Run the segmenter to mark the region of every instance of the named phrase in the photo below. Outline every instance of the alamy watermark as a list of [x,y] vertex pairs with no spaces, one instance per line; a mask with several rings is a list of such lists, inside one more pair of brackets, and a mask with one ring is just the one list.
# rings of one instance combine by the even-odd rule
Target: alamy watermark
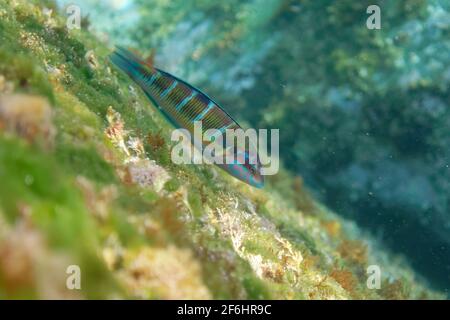
[[367,28],[371,30],[376,29],[378,30],[381,29],[381,10],[379,6],[377,5],[371,5],[367,7],[366,13],[371,15],[366,19],[366,24]]
[[[174,129],[171,136],[172,141],[178,143],[172,148],[171,157],[172,161],[176,164],[246,164],[257,165],[261,164],[260,175],[275,175],[279,169],[279,129],[258,129],[260,130],[250,129],[244,130],[240,128],[236,129],[227,129],[223,130],[215,129],[208,129],[203,132],[201,121],[194,121],[193,138],[187,129]],[[269,142],[269,132],[270,134],[270,145]],[[270,155],[268,150],[270,146]]]
[[371,265],[367,267],[367,273],[368,277],[366,283],[367,288],[370,289],[380,289],[381,287],[381,268],[377,265]]
[[77,5],[71,4],[66,7],[67,20],[66,21],[66,27],[70,30],[77,29],[81,29],[81,8]]
[[68,274],[68,276],[66,280],[66,285],[67,289],[72,290],[81,290],[81,268],[77,265],[69,265],[66,270],[66,274]]

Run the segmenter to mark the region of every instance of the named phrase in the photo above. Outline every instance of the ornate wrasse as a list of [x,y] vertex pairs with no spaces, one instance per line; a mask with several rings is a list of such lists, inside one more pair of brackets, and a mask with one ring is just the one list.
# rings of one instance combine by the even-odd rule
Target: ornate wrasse
[[[194,131],[194,123],[198,121],[202,123],[202,134],[209,129],[217,129],[222,135],[222,141],[225,142],[228,130],[242,129],[238,123],[214,101],[203,92],[184,81],[166,72],[146,63],[134,54],[123,48],[117,48],[110,56],[110,60],[118,67],[132,78],[141,88],[146,95],[169,121],[176,127],[187,129],[192,135]],[[260,188],[264,185],[264,180],[261,174],[261,164],[257,153],[254,161],[250,161],[249,150],[235,146],[227,151],[232,152],[235,160],[230,163],[215,164],[235,177],[253,186]]]

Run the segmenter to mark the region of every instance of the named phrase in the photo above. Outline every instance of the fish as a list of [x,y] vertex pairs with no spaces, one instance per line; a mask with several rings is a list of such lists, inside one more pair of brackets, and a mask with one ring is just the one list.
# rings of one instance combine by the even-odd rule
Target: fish
[[[149,99],[162,114],[174,127],[188,130],[190,134],[194,137],[194,122],[201,121],[202,125],[202,137],[207,129],[217,129],[222,135],[222,140],[224,144],[228,130],[243,129],[220,105],[199,89],[179,78],[150,64],[126,48],[116,47],[113,53],[109,55],[109,60],[117,67],[128,75],[142,90]],[[256,188],[262,188],[264,184],[264,177],[261,172],[262,167],[258,153],[250,150],[257,150],[250,144],[245,144],[244,148],[238,144],[225,150],[233,156],[234,161],[222,163],[214,163],[234,177]],[[203,140],[202,147],[207,143]]]

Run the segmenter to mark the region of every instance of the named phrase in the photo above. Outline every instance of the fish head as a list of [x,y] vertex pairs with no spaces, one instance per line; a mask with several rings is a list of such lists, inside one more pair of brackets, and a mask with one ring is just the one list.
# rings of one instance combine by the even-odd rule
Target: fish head
[[264,178],[261,172],[262,166],[258,155],[256,152],[253,156],[249,156],[248,151],[238,150],[236,154],[237,155],[236,159],[234,163],[228,165],[228,170],[232,175],[240,180],[245,182],[257,188],[262,188],[264,185]]
[[248,171],[249,172],[247,176],[247,182],[251,185],[258,188],[262,188],[264,185],[264,177],[261,173],[261,164],[258,157],[258,160],[256,164],[247,164],[247,162],[244,166]]

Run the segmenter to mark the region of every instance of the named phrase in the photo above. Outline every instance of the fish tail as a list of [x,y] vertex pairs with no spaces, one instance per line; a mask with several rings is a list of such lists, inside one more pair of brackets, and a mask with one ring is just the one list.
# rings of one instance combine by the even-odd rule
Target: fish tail
[[136,55],[130,51],[122,47],[116,47],[116,49],[109,57],[110,61],[115,65],[126,73],[134,80],[141,85],[145,85],[145,80],[149,78],[155,71],[154,69],[147,64],[140,58]]

